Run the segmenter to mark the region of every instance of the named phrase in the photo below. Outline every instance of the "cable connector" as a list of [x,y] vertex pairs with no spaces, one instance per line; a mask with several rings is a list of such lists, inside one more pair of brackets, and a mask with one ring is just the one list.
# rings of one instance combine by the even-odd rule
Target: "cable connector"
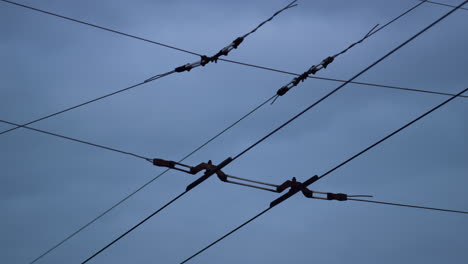
[[344,201],[348,200],[348,195],[343,193],[327,193],[327,200],[333,200]]
[[182,66],[180,66],[174,69],[174,71],[179,73],[182,72],[186,71],[189,72],[193,67],[193,65],[191,64],[186,64]]
[[321,64],[323,68],[327,68],[328,65],[334,61],[334,57],[328,56],[330,57],[328,57],[321,62]]

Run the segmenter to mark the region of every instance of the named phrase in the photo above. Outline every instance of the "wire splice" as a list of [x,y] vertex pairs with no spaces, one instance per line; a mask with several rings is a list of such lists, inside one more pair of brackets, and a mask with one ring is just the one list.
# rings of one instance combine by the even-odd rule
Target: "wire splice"
[[[227,56],[232,50],[237,49],[244,40],[247,37],[251,34],[255,32],[261,27],[265,24],[270,21],[276,16],[282,12],[290,8],[297,6],[298,5],[294,3],[298,1],[295,0],[282,9],[276,12],[269,18],[265,20],[261,23],[255,28],[246,34],[235,39],[228,45],[223,48],[216,53],[212,56],[202,55],[200,56],[200,60],[195,62],[186,64],[175,68],[172,73],[177,72],[179,73],[187,71],[188,72],[191,70],[200,66],[204,67],[206,65],[213,62],[217,63],[218,59],[223,56]],[[154,80],[155,76],[147,79],[145,82],[148,82]]]
[[356,45],[361,43],[373,34],[375,29],[379,24],[375,25],[363,38],[356,42],[355,42],[342,51],[332,56],[329,56],[321,61],[320,64],[311,66],[308,70],[292,80],[286,85],[277,90],[276,96],[271,103],[272,105],[276,101],[278,97],[286,94],[290,90],[295,87],[301,82],[305,81],[310,75],[314,75],[322,69],[326,69],[335,59],[335,58],[344,53],[345,53],[350,49]]

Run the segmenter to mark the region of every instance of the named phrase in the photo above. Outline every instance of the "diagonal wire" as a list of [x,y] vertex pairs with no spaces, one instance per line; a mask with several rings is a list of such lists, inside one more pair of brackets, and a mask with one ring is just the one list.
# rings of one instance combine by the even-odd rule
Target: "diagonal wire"
[[[142,186],[131,193],[111,207],[102,213],[69,236],[56,245],[38,258],[36,260],[42,257],[54,249],[59,246],[72,237],[99,219],[118,206],[135,194],[163,175],[169,170],[165,170],[154,178],[149,181]],[[275,98],[276,95],[274,95],[249,112],[238,120],[223,130],[203,144],[187,155],[178,162],[181,162],[195,153],[214,140],[220,136],[228,130],[256,111]],[[291,8],[295,1],[287,5]],[[392,23],[397,20],[394,19],[390,22]],[[382,27],[384,27],[390,24],[388,23]],[[405,15],[408,11],[404,13]],[[398,18],[402,17],[400,15]],[[366,36],[371,33],[369,33],[365,36]],[[410,9],[413,10],[414,8]]]
[[[455,8],[456,6],[444,3],[433,1],[427,1],[427,3],[434,4],[434,5],[447,6],[445,7]],[[465,8],[461,7],[458,9],[467,10],[468,12],[468,8]],[[425,1],[423,0],[417,0],[420,1]]]
[[[70,137],[47,131],[26,126],[23,126],[26,129],[53,136],[80,143],[107,150],[108,150],[119,153],[132,156],[152,162],[152,159],[144,156],[129,152],[97,144],[82,140]],[[20,124],[15,123],[4,120],[0,120],[0,122],[15,126],[21,126]]]
[[[318,178],[319,180],[345,164],[374,147],[381,143],[392,136],[424,117],[451,101],[468,90],[468,87],[454,96],[448,99],[425,113],[391,134],[385,137],[381,140],[355,155],[351,158],[342,163],[334,168],[330,170]],[[468,2],[467,0],[461,4],[447,13],[406,41],[385,55],[380,59],[376,61],[377,63],[384,59],[417,37],[447,17],[463,5]],[[271,206],[265,210],[255,216],[234,229],[223,236],[188,258],[181,262],[181,264],[186,262],[218,243],[241,228],[254,220],[268,211],[274,207]],[[281,126],[279,128],[283,127],[293,120],[299,116],[295,116],[295,117]],[[244,151],[231,160],[234,160],[241,155],[247,151]],[[266,138],[263,138],[262,140],[256,143],[247,149],[248,150]],[[366,71],[370,67],[368,67],[363,71],[358,74],[359,75]],[[372,63],[371,66],[375,65],[376,63]],[[311,108],[309,106],[306,110]],[[356,78],[356,76],[350,79]],[[304,111],[300,113],[301,115]]]
[[[451,14],[459,8],[455,8],[450,11],[443,16],[432,23],[395,48],[373,63],[355,75],[347,81],[333,90],[305,109],[281,125],[259,140],[237,155],[232,159],[235,160],[265,140],[269,137],[274,134],[305,113],[332,95],[357,78],[394,53],[434,26]],[[463,3],[468,2],[467,0]]]
[[[201,54],[176,47],[151,40],[126,33],[101,26],[68,17],[47,11],[21,4],[6,0],[0,0],[0,1],[43,13],[46,14],[64,19],[82,24],[124,36],[147,42],[157,45],[165,47],[183,52],[197,56],[203,56]],[[453,94],[409,88],[371,83],[359,82],[352,82],[350,83],[384,88],[394,89],[417,92],[451,96]],[[266,70],[274,72],[297,76],[300,76],[300,74],[258,65],[251,64],[232,60],[228,59],[219,58],[220,61],[231,63],[254,68]],[[331,81],[340,82],[347,82],[344,80],[313,76],[308,76],[308,78]],[[427,1],[427,3],[431,3],[442,4],[433,1]],[[376,31],[378,31],[384,27],[383,26]],[[463,97],[468,98],[468,96],[460,96]],[[396,18],[393,22],[397,19],[402,16]],[[377,32],[373,32],[373,34]],[[425,0],[418,0],[423,1]]]
[[[245,38],[256,31],[256,30],[270,21],[276,16],[282,12],[297,5],[293,4],[298,0],[294,0],[284,8],[278,11],[272,16],[258,25],[256,28],[243,36],[237,39],[227,46],[221,50],[215,55],[211,57],[204,56],[198,61],[184,65],[173,70],[165,73],[156,75],[140,83],[131,86],[82,103],[40,118],[34,120],[19,126],[0,132],[0,135],[10,132],[22,127],[59,115],[72,110],[86,105],[120,93],[137,87],[143,84],[151,82],[167,76],[177,72],[189,71],[194,68],[198,67],[203,66],[210,62],[216,62],[220,56],[227,56],[229,52],[238,47],[238,46],[243,40]],[[43,11],[43,13],[49,14],[49,12]],[[5,1],[8,3],[14,3],[9,1]],[[6,0],[0,0],[1,2]],[[237,43],[235,42],[240,41]]]
[[[271,206],[248,220],[234,229],[229,232],[189,257],[180,263],[181,264],[185,263],[197,256],[208,249],[221,241],[251,222],[265,213],[275,206]],[[364,151],[362,151],[357,154],[352,158],[347,160],[346,163],[370,149],[381,143],[395,134],[422,118],[436,110],[457,97],[468,90],[468,87],[456,95],[448,99],[417,118],[388,136],[383,139],[372,145]],[[400,204],[388,203],[357,199],[352,198],[348,198],[348,200],[363,201],[363,202],[378,203],[390,205],[400,206],[413,207],[423,209],[427,209],[443,211],[448,211],[456,213],[468,213],[468,212],[451,210],[441,209],[426,207],[412,206]],[[320,179],[327,175],[336,169],[345,164],[343,163],[328,172],[319,177]]]
[[[132,196],[166,173],[170,169],[167,169],[131,193],[108,209],[77,230],[55,245],[29,263],[33,263],[40,259],[55,249],[92,224],[112,210],[124,202]],[[187,155],[182,159],[178,162],[180,162],[184,160],[195,153],[208,144],[223,134],[238,123],[252,114],[259,109],[264,105],[273,99],[273,97],[271,97],[249,112],[242,117],[238,120],[223,130],[203,144]],[[284,8],[278,11],[271,17],[263,22],[252,31],[243,36],[245,37],[255,32],[258,28],[262,26],[267,22],[272,20],[275,16],[284,11],[295,6],[295,0],[288,5]],[[162,77],[160,76],[156,76],[146,80],[144,83],[149,82]],[[54,133],[47,133],[51,135]]]
[[35,11],[45,14],[53,16],[67,20],[81,24],[96,28],[117,34],[136,39],[157,45],[190,54],[198,56],[202,55],[191,51],[190,51],[169,45],[140,37],[115,30],[105,27],[82,21],[55,13],[36,8],[26,5],[7,0],[0,0],[0,1],[21,7]]
[[348,198],[348,200],[363,202],[379,204],[396,206],[413,208],[430,210],[448,212],[453,213],[468,214],[468,211],[463,211],[455,210],[445,209],[430,207],[421,206],[404,204],[396,203],[385,202],[372,200],[358,199],[352,198]]
[[160,212],[168,206],[186,194],[189,191],[184,191],[156,211],[144,219],[124,233],[118,237],[101,249],[95,253],[90,257],[83,262],[82,263],[82,264],[86,263],[108,248],[109,247],[128,234],[134,230],[142,224]]

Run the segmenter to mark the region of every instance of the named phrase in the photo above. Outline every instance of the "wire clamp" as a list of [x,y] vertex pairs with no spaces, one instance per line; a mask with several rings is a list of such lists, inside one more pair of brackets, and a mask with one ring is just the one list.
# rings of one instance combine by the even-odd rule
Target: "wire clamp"
[[174,69],[174,71],[180,73],[185,71],[189,72],[193,67],[193,65],[191,64],[186,64],[182,66],[180,66]]
[[281,192],[288,188],[290,188],[290,189],[287,193],[280,197],[270,203],[270,207],[273,207],[294,195],[300,191],[307,197],[308,194],[312,192],[307,187],[311,184],[318,180],[320,178],[316,175],[303,182],[303,183],[297,181],[295,177],[292,178],[292,180],[285,181],[285,182],[276,188],[277,192]]
[[323,68],[327,68],[328,65],[334,61],[334,57],[328,56],[330,57],[328,57],[321,62],[321,64]]

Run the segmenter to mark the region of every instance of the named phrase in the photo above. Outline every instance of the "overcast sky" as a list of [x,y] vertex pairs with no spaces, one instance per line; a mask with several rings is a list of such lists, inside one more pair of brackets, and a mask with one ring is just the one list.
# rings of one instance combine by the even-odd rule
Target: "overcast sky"
[[[468,259],[468,216],[463,215],[363,203],[313,200],[298,194],[194,259],[192,263],[386,263],[465,263]],[[0,91],[0,120],[23,123],[131,85],[199,58],[191,55],[42,14],[0,2],[0,73],[2,84]],[[2,172],[0,176],[0,263],[27,263],[88,222],[164,170],[143,160],[22,129],[0,136]],[[291,80],[293,76],[221,62],[182,72],[32,125],[38,128],[151,157],[178,160],[267,98]],[[227,174],[279,184],[294,177],[301,181],[324,172],[446,99],[442,96],[347,84],[343,89],[224,169]],[[376,200],[467,210],[466,187],[468,183],[468,98],[458,98],[369,152],[310,186],[311,190],[374,195]],[[287,4],[286,0],[230,1],[199,0],[149,1],[104,0],[100,1],[16,0],[22,3],[207,55],[213,54]],[[419,2],[415,0],[301,0],[298,7],[288,10],[247,38],[228,58],[299,73],[359,39],[376,23],[384,24]],[[267,207],[278,194],[223,183],[212,177],[97,257],[90,263],[178,263]],[[468,11],[459,10],[362,76],[359,81],[454,93],[468,87]],[[79,263],[184,190],[197,177],[172,170],[42,259],[37,263]],[[340,84],[310,79],[272,104],[266,106],[187,160],[186,164],[193,165],[210,160],[216,163],[236,154]],[[344,79],[351,77],[448,11],[447,7],[423,3],[419,8],[337,59],[316,76]],[[461,0],[443,0],[457,5]],[[1,123],[1,131],[12,127]]]

